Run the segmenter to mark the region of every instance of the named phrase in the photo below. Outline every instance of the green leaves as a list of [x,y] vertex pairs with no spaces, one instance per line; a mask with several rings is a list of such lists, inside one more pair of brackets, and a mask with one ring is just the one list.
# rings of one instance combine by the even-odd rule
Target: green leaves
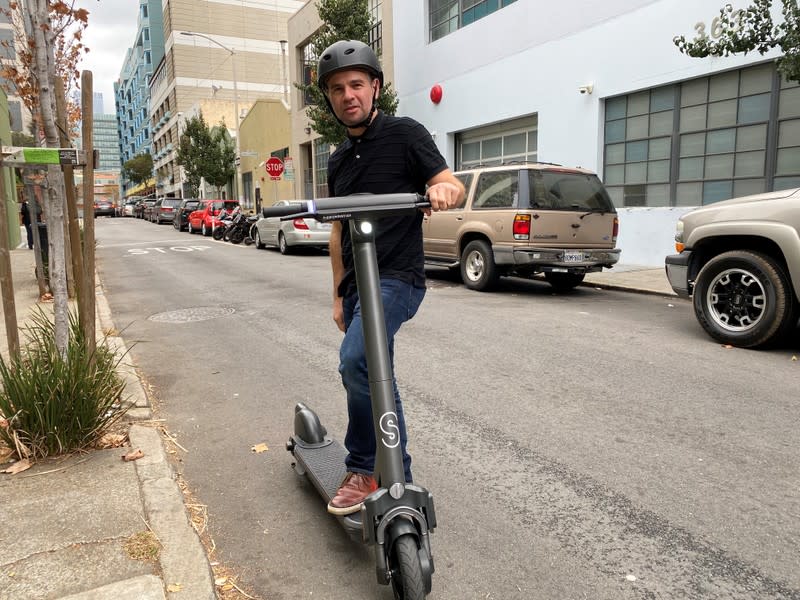
[[18,361],[7,362],[0,356],[0,416],[4,421],[4,426],[0,427],[0,438],[22,458],[36,459],[86,448],[94,444],[125,412],[121,397],[125,385],[117,374],[116,368],[121,359],[102,342],[88,351],[76,316],[70,313],[70,334],[66,357],[62,357],[55,344],[55,326],[40,308],[32,317],[31,325],[26,330],[28,341]]
[[185,173],[185,179],[190,188],[190,196],[197,197],[202,177],[214,187],[221,188],[236,174],[235,161],[235,144],[223,123],[210,129],[202,114],[188,120],[179,141],[177,159],[178,164],[184,167]]
[[775,25],[771,13],[772,0],[754,0],[750,6],[742,10],[734,10],[730,3],[720,9],[720,15],[713,20],[710,31],[706,31],[704,27],[698,27],[696,37],[689,42],[685,36],[676,36],[673,40],[679,51],[691,57],[702,58],[710,56],[724,56],[755,51],[763,54],[774,48],[779,48],[784,54],[776,61],[779,72],[788,80],[800,81],[800,11],[797,0],[782,0],[783,22]]
[[122,171],[123,176],[133,183],[137,185],[145,183],[153,176],[153,161],[152,156],[148,153],[142,153],[135,156],[123,164]]

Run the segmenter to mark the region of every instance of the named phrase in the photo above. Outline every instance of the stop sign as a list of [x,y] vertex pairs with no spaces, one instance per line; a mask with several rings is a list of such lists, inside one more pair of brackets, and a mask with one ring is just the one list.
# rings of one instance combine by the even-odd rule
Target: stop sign
[[266,162],[266,170],[270,177],[272,179],[276,180],[280,178],[284,171],[284,165],[283,161],[279,158],[275,157],[270,157]]

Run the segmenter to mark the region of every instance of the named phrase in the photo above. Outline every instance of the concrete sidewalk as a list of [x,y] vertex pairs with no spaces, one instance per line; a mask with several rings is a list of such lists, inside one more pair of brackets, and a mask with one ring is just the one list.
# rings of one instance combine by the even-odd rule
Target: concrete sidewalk
[[[16,475],[0,474],[0,543],[5,549],[0,567],[0,600],[163,600],[167,598],[203,600],[216,598],[212,572],[204,549],[191,523],[158,430],[144,423],[151,417],[147,396],[132,366],[120,369],[126,384],[124,395],[135,405],[127,412],[130,446],[39,462],[29,469]],[[34,253],[24,248],[10,252],[18,323],[22,327],[39,301],[34,269]],[[125,546],[135,535],[150,531],[154,533],[161,545],[159,560],[151,562],[134,559]],[[122,354],[126,354],[124,341],[116,335],[107,302],[99,286],[97,290],[97,336],[109,333],[108,343]],[[139,448],[145,457],[129,463],[121,460],[122,455]],[[7,356],[7,341],[4,321],[0,323],[0,352]],[[49,310],[53,303],[42,305]]]
[[586,275],[583,285],[595,287],[633,292],[677,297],[669,284],[664,267],[654,268],[650,266],[628,265],[623,264],[599,273],[591,273]]
[[[216,598],[212,572],[203,548],[189,518],[158,430],[144,424],[151,416],[148,399],[132,366],[126,365],[120,369],[126,384],[125,394],[135,406],[128,412],[130,447],[93,451],[88,454],[44,461],[17,475],[0,474],[0,542],[6,550],[0,568],[0,600],[163,600],[167,598],[202,600]],[[669,296],[674,296],[662,268],[619,266],[612,270],[588,275],[583,285]],[[23,248],[10,252],[18,322],[22,327],[39,301],[32,252]],[[148,531],[154,532],[161,544],[160,559],[154,563],[131,559],[124,545],[134,535]],[[126,354],[125,342],[117,335],[106,299],[100,286],[96,287],[98,335],[109,334],[108,341],[122,356]],[[142,449],[144,457],[134,462],[122,462],[121,456],[133,449]],[[0,353],[8,354],[4,323],[0,321]]]

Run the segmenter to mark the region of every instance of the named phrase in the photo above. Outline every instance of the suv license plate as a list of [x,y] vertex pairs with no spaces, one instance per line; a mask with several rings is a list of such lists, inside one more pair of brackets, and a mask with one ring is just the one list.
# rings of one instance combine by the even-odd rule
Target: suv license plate
[[564,263],[573,263],[582,262],[584,259],[584,254],[581,252],[564,252],[563,259]]

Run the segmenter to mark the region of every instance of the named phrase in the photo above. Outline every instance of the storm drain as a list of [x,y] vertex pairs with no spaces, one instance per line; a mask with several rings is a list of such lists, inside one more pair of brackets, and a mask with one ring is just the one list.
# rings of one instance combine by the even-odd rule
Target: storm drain
[[209,320],[234,313],[234,308],[222,307],[194,307],[159,313],[149,316],[148,320],[165,323],[188,323]]

